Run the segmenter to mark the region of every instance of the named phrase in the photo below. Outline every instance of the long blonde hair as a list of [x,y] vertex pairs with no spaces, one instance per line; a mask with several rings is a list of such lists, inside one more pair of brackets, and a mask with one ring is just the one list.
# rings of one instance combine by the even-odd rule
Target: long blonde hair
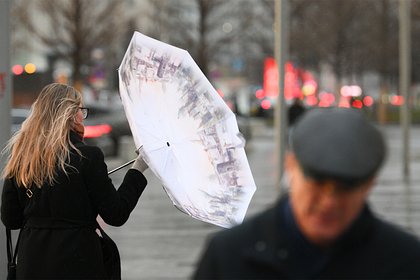
[[74,148],[80,153],[70,141],[69,133],[76,116],[78,109],[82,102],[82,97],[79,91],[72,87],[64,84],[53,83],[44,87],[40,93],[36,101],[32,105],[31,112],[27,119],[23,122],[21,128],[9,141],[5,149],[9,154],[9,158],[3,173],[3,178],[14,178],[18,186],[22,186],[29,189],[33,184],[39,188],[45,183],[52,185],[55,181],[55,177],[58,170],[62,170],[67,174],[66,168],[70,153],[70,147]]

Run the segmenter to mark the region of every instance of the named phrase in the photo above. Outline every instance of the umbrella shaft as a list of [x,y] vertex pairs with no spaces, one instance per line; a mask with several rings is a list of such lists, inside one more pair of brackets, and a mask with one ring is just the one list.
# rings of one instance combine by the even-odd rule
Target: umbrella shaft
[[130,161],[112,170],[108,172],[108,176],[109,175],[129,165],[135,162],[136,159],[134,159]]

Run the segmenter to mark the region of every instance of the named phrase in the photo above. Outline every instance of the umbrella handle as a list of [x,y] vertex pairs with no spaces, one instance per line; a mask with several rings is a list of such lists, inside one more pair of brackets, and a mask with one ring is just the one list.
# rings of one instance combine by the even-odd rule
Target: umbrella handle
[[134,159],[130,161],[112,170],[108,172],[108,176],[109,175],[129,165],[135,162],[136,159]]

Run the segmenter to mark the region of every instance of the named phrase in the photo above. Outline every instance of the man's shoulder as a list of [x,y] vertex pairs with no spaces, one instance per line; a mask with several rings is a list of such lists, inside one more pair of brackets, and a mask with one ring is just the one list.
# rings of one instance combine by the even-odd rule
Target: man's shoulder
[[382,267],[385,273],[396,279],[420,279],[420,270],[419,266],[420,262],[420,241],[418,237],[402,228],[401,226],[394,224],[382,219],[376,218],[375,228],[373,236],[371,240],[369,248],[374,255],[379,256],[377,261],[378,267]]
[[419,237],[410,232],[398,225],[376,217],[376,225],[375,236],[379,246],[387,244],[383,249],[389,250],[393,253],[397,254],[399,252],[405,255],[414,255],[420,259],[420,241]]

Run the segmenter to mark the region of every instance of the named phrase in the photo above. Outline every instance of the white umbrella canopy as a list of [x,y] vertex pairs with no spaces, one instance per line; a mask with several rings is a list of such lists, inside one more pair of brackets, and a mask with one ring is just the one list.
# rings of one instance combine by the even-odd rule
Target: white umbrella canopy
[[256,187],[244,149],[245,141],[239,131],[235,116],[204,75],[187,51],[156,40],[135,31],[118,71],[120,94],[137,149],[142,147],[141,151],[149,167],[160,180],[166,192],[176,207],[183,212],[197,219],[224,227],[230,227],[242,222]]

